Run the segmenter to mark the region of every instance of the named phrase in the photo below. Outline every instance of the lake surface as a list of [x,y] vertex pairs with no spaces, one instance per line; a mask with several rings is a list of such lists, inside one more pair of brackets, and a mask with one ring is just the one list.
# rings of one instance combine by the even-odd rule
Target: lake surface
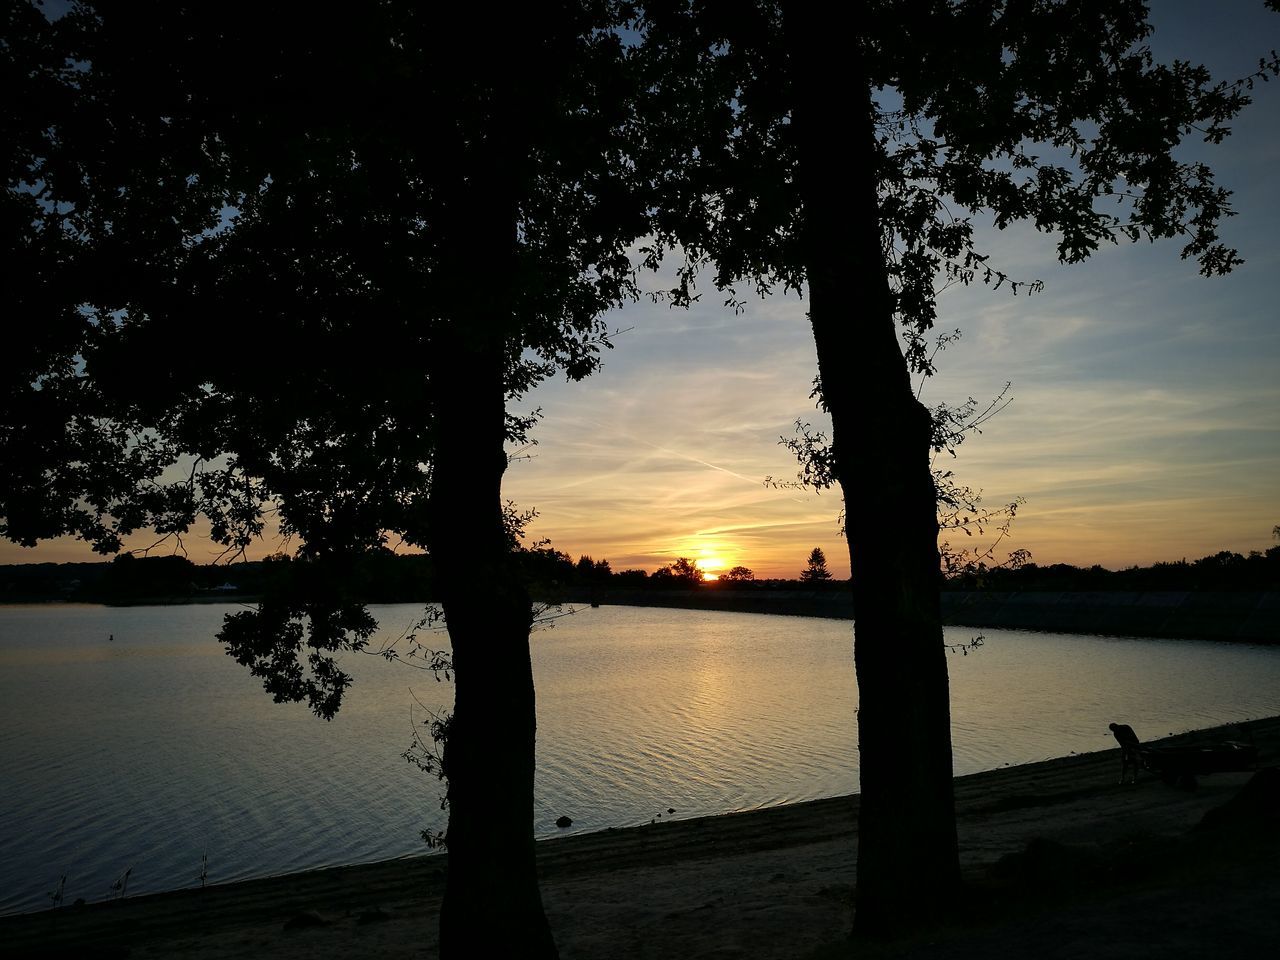
[[[444,827],[439,784],[401,758],[424,708],[448,704],[452,692],[427,673],[371,656],[347,654],[343,666],[357,678],[337,719],[326,724],[299,704],[275,704],[213,637],[230,605],[121,608],[85,606],[0,607],[0,914],[40,909],[65,873],[65,901],[107,899],[112,882],[130,868],[129,894],[197,886],[206,853],[210,883],[423,852],[420,830]],[[532,635],[539,714],[536,832],[553,836],[560,814],[574,819],[573,832],[648,822],[673,807],[682,818],[850,793],[858,789],[851,623],[847,621],[651,608],[606,607],[581,610]],[[1280,649],[1180,641],[1157,641],[990,630],[979,651],[949,656],[957,774],[1114,746],[1107,722],[1128,721],[1146,740],[1188,729],[1280,713]],[[387,640],[400,636],[422,613],[418,605],[373,607]],[[953,627],[947,639],[959,643],[980,631]]]

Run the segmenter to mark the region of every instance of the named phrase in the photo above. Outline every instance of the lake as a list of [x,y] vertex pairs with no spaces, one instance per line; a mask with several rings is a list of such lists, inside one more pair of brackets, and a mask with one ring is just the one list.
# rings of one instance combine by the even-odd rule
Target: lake
[[[347,654],[342,665],[357,678],[337,718],[326,723],[298,704],[275,704],[213,637],[230,605],[150,607],[42,606],[0,607],[0,914],[41,909],[65,874],[64,899],[102,900],[127,869],[129,894],[197,886],[206,854],[209,883],[422,853],[421,829],[444,827],[440,785],[401,758],[425,709],[448,704],[452,692],[429,673],[371,656]],[[856,705],[850,621],[605,605],[581,610],[533,633],[539,719],[535,828],[539,836],[557,835],[556,817],[570,816],[574,832],[637,824],[661,817],[685,818],[849,793],[857,790]],[[985,644],[973,653],[950,655],[956,774],[1112,747],[1109,721],[1129,722],[1143,738],[1280,713],[1280,648],[948,628],[952,643],[985,633]],[[372,607],[387,640],[400,636],[422,613],[417,605]]]

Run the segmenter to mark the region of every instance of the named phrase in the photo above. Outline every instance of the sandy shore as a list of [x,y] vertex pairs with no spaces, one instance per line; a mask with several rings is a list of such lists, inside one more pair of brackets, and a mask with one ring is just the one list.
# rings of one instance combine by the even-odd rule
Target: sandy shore
[[[927,935],[906,929],[891,943],[848,945],[855,855],[857,797],[846,797],[724,816],[657,824],[543,841],[538,846],[545,904],[563,959],[609,958],[978,957],[1272,957],[1280,941],[1280,808],[1273,793],[1255,807],[1237,805],[1212,829],[1196,828],[1206,813],[1239,796],[1252,773],[1226,773],[1203,777],[1195,790],[1167,786],[1147,773],[1136,785],[1117,785],[1118,752],[1113,750],[966,776],[956,780],[958,824],[966,886],[957,892],[965,922]],[[434,958],[443,873],[441,859],[424,857],[326,870],[0,919],[0,952],[12,957],[249,958]],[[1172,738],[1175,743],[1217,738],[1251,739],[1259,746],[1262,767],[1280,765],[1280,717]]]

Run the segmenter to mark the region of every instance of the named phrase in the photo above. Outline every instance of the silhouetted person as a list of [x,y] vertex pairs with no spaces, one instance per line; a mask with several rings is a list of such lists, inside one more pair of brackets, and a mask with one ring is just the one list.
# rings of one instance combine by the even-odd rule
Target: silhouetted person
[[1137,772],[1140,760],[1139,751],[1140,742],[1133,729],[1129,725],[1113,723],[1108,725],[1121,749],[1121,771],[1119,783],[1123,784],[1127,773],[1132,771],[1131,782],[1136,783]]

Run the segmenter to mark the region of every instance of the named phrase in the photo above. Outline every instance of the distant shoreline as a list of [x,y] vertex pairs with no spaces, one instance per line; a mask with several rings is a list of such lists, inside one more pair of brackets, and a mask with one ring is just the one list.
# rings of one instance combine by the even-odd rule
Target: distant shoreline
[[[1193,639],[1269,645],[1280,645],[1280,590],[1263,591],[942,591],[943,624],[978,629],[1022,629],[1071,634],[1141,637],[1151,639]],[[594,597],[575,594],[555,602],[683,609],[855,620],[852,596],[842,584],[825,589],[735,589],[722,586],[674,590],[602,590]],[[0,601],[0,606],[86,606],[127,607],[257,603],[261,596],[248,593],[204,593],[196,596],[131,598],[109,602],[42,600]],[[370,603],[427,603],[431,600],[379,600]]]
[[[943,591],[941,595],[943,623],[980,629],[1025,629],[1062,633],[1140,637],[1154,639],[1199,639],[1272,645],[1280,644],[1280,590],[1231,592],[1205,591],[1096,592],[1072,591]],[[594,600],[607,605],[646,606],[855,620],[853,601],[847,590],[820,591],[792,590],[744,591],[717,588],[674,591],[601,591]]]
[[[226,604],[255,604],[261,600],[261,594],[220,594],[214,595],[142,597],[124,600],[78,599],[69,600],[51,599],[34,599],[0,600],[0,609],[7,607],[91,607],[122,608],[146,606],[169,606]],[[414,604],[420,601],[403,601]]]

